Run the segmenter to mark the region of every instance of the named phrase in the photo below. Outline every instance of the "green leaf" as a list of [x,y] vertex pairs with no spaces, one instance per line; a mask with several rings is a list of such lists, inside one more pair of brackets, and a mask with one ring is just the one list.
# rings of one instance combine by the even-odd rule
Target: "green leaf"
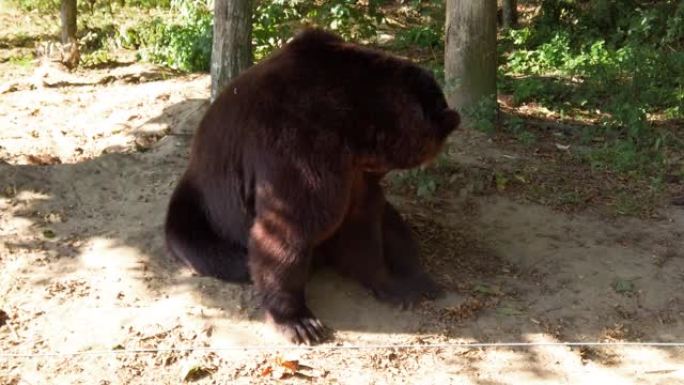
[[635,290],[635,286],[631,279],[629,280],[621,278],[617,278],[613,283],[613,287],[616,292],[621,294],[628,293],[633,293]]
[[512,306],[508,305],[504,305],[499,307],[498,307],[496,311],[498,315],[511,316],[521,315],[524,313],[518,309],[517,309]]
[[498,295],[502,294],[499,288],[495,287],[491,287],[487,285],[481,284],[477,284],[473,289],[474,292],[487,295]]
[[508,182],[508,178],[502,174],[496,172],[495,177],[496,187],[499,192],[503,192],[506,188]]

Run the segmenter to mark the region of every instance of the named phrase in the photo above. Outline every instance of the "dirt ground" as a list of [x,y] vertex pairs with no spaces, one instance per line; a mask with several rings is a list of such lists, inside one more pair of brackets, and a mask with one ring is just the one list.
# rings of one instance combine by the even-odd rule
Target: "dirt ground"
[[[17,82],[0,99],[0,384],[176,384],[187,380],[202,384],[244,383],[435,384],[684,384],[684,348],[659,346],[558,346],[555,342],[684,342],[684,210],[671,206],[658,219],[609,218],[589,210],[570,215],[501,194],[474,194],[472,179],[433,199],[417,199],[390,188],[391,198],[406,214],[421,241],[428,267],[448,292],[446,297],[405,312],[377,302],[364,289],[325,270],[313,276],[308,295],[312,310],[335,331],[334,340],[313,348],[289,346],[264,325],[251,288],[195,276],[163,253],[162,222],[169,195],[186,162],[192,132],[208,103],[209,76],[172,76],[152,66],[126,65],[114,68],[69,74],[53,72],[33,82]],[[463,170],[485,169],[514,155],[473,131],[455,132],[448,156]],[[458,346],[463,343],[512,343],[531,343],[527,346]]]

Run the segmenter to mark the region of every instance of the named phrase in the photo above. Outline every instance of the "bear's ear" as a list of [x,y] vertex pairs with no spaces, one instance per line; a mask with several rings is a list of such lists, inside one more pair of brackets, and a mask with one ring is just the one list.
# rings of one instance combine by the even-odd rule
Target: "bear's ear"
[[454,130],[457,129],[460,123],[460,116],[458,112],[449,108],[447,108],[442,111],[441,116],[441,122],[440,127],[442,131],[445,135],[448,134]]

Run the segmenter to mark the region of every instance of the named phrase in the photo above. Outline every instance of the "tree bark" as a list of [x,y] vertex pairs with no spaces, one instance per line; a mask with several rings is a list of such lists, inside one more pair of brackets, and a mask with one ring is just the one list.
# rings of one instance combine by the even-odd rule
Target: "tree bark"
[[464,126],[472,125],[474,121],[468,112],[479,106],[492,106],[492,115],[496,110],[496,82],[497,60],[496,41],[497,19],[497,0],[447,0],[445,56],[445,92],[450,106],[462,112]]
[[253,61],[251,42],[252,22],[252,7],[251,0],[215,0],[214,12],[213,42],[211,64],[211,101],[213,102],[224,87],[241,72],[251,66]]
[[502,23],[504,29],[511,29],[516,28],[517,24],[517,0],[502,0]]
[[61,23],[61,38],[62,46],[60,47],[61,57],[61,61],[68,69],[72,69],[76,67],[80,60],[80,54],[78,44],[76,37],[77,25],[77,0],[62,0],[61,3],[60,13]]
[[75,41],[77,26],[76,22],[77,20],[77,0],[62,0],[61,3],[60,15],[61,17],[61,40],[63,44],[66,44]]

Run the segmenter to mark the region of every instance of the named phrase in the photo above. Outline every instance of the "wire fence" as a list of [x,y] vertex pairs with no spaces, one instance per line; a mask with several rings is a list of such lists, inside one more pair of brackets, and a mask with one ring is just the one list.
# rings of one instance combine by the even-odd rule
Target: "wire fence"
[[466,349],[515,348],[541,347],[545,346],[552,347],[639,347],[684,348],[684,342],[598,342],[495,342],[491,343],[481,342],[448,343],[436,344],[380,344],[358,345],[320,345],[316,346],[296,345],[256,345],[213,347],[190,347],[127,349],[97,350],[67,351],[52,351],[32,353],[14,352],[6,352],[0,353],[0,358],[26,358],[49,357],[78,356],[95,356],[141,354],[197,352],[242,351],[306,350],[311,351],[364,350],[393,349],[453,349],[457,348]]

